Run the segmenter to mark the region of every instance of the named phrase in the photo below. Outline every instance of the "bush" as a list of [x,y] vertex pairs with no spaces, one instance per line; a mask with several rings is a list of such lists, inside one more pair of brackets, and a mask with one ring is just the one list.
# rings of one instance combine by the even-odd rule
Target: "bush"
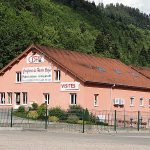
[[56,117],[60,119],[58,120],[66,120],[67,116],[66,117],[66,112],[59,107],[57,107],[49,109],[49,116],[56,116]]
[[18,111],[19,112],[21,113],[25,113],[25,107],[23,106],[19,106]]
[[50,122],[58,122],[59,120],[59,118],[55,116],[49,116],[48,119]]
[[82,120],[83,116],[83,108],[79,105],[74,105],[72,106],[73,105],[69,106],[69,108],[67,112],[69,117],[71,115],[75,115],[80,119],[78,120]]
[[45,118],[46,108],[46,104],[44,103],[39,106],[38,107],[37,112],[39,117],[37,118],[44,120]]
[[38,108],[38,104],[37,103],[33,103],[32,105],[32,109],[35,110],[39,109]]
[[68,116],[68,117],[66,122],[69,123],[78,123],[79,119],[77,115],[72,115]]
[[33,110],[34,111],[29,111],[28,115],[26,116],[29,118],[33,119],[37,119],[38,118],[38,114],[37,111]]

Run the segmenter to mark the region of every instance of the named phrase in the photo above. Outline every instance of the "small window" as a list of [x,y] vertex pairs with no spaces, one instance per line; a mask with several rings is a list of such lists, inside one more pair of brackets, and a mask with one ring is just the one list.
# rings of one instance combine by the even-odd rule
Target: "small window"
[[20,83],[21,81],[21,72],[16,72],[16,83]]
[[134,106],[134,99],[136,98],[132,97],[130,99],[130,106]]
[[15,93],[16,105],[20,105],[20,93]]
[[144,98],[140,98],[140,106],[144,106]]
[[27,92],[23,92],[22,95],[23,93],[23,104],[26,105],[27,103]]
[[5,104],[5,92],[1,92],[3,93],[0,93],[0,100],[1,104]]
[[94,94],[94,105],[95,107],[100,105],[98,103],[98,98],[99,94]]
[[76,105],[77,103],[77,94],[75,93],[70,93],[70,104],[72,105]]
[[60,70],[54,70],[55,74],[55,81],[60,81],[61,75],[61,74]]
[[8,93],[8,104],[12,104],[12,92],[8,92],[7,95]]
[[49,101],[50,97],[49,93],[45,93],[43,94],[44,96],[44,100],[45,104],[49,105]]

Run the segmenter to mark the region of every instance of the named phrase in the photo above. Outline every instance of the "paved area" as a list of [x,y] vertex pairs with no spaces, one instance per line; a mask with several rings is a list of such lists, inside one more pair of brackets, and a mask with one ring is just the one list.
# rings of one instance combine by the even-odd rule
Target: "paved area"
[[0,131],[0,150],[150,150],[150,134],[129,133],[109,134],[93,134],[73,133],[61,133],[42,131]]

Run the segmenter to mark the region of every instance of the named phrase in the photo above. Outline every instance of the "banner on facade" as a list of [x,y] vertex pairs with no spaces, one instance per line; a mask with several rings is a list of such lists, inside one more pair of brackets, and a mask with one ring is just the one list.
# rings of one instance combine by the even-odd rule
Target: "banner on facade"
[[60,85],[61,86],[60,89],[62,91],[79,91],[80,90],[79,87],[80,83],[78,82],[61,82]]
[[52,82],[52,70],[50,66],[48,67],[31,67],[23,68],[22,71],[22,82]]
[[28,55],[26,59],[28,64],[33,64],[33,63],[37,64],[38,63],[43,63],[44,61],[44,56],[42,55],[35,54],[37,55]]

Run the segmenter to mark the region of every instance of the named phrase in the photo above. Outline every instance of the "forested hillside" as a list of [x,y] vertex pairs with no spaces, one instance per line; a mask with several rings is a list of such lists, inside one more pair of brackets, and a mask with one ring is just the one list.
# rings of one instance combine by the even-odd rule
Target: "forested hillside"
[[104,7],[103,4],[96,5],[83,0],[0,0],[0,51],[1,55],[0,60],[0,68],[5,65],[20,53],[28,46],[33,43],[43,44],[48,46],[80,51],[91,54],[115,58],[119,59],[127,64],[132,64],[144,66],[150,66],[150,16],[142,13],[137,9],[125,6],[121,4],[117,4],[115,5],[111,4]]

